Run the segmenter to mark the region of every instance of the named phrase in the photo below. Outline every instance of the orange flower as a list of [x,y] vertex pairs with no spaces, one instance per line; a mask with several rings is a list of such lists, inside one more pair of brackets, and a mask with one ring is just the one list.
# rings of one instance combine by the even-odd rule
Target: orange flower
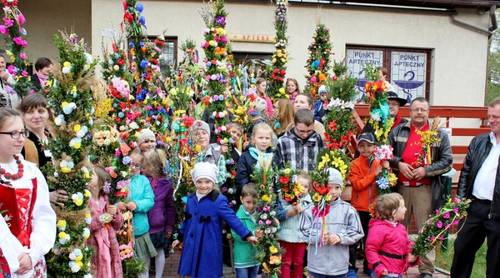
[[318,76],[320,82],[322,82],[326,80],[326,75],[324,73],[320,72]]

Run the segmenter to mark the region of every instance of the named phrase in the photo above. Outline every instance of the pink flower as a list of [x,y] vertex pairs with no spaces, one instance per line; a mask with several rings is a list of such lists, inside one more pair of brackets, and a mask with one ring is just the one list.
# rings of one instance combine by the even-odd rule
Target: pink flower
[[114,153],[115,157],[120,157],[121,153],[121,152],[119,148],[118,147],[115,151],[115,155]]
[[460,213],[459,212],[459,210],[456,206],[454,209],[453,207],[453,212],[456,214]]
[[260,219],[258,223],[260,224],[258,225],[263,225],[265,223],[261,220]]
[[25,70],[23,70],[21,74],[23,77],[27,77],[28,76],[28,72]]
[[0,33],[5,35],[7,32],[7,27],[4,25],[0,25]]
[[271,225],[272,223],[273,222],[269,219],[266,220],[266,225]]
[[449,219],[450,218],[450,214],[451,213],[447,212],[443,214],[443,218],[445,219]]
[[13,42],[18,45],[22,47],[26,47],[28,45],[27,41],[23,39],[20,37],[15,37],[14,39],[13,37]]
[[15,21],[7,17],[4,17],[3,20],[4,24],[7,28],[13,26],[14,22]]
[[25,25],[23,24],[27,21],[26,20],[23,14],[21,13],[20,12],[17,19],[20,26],[21,25]]
[[437,221],[436,223],[436,227],[440,229],[443,227],[443,223],[441,221]]
[[7,67],[7,71],[12,75],[15,75],[16,74],[18,70],[17,69],[14,65],[10,65]]
[[454,220],[452,223],[453,226],[458,226],[459,224],[459,220]]
[[27,54],[25,52],[21,52],[19,55],[19,56],[22,60],[26,60],[27,58]]

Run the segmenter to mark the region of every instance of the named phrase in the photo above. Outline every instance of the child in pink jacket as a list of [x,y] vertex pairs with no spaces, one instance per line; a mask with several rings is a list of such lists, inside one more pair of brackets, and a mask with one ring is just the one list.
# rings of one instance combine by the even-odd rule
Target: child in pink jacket
[[406,209],[403,198],[399,193],[391,193],[379,196],[376,201],[375,206],[375,216],[369,223],[368,237],[366,242],[365,253],[370,269],[372,269],[372,277],[402,277],[410,265],[415,264],[417,258],[411,254],[413,243],[409,240],[407,230],[400,222],[404,220]]

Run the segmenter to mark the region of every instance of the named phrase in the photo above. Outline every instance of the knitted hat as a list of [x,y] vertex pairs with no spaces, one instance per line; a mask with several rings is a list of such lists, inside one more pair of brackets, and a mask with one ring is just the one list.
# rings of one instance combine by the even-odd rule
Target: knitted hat
[[328,92],[326,87],[325,85],[321,85],[318,90],[318,94],[320,94],[320,95],[324,93],[327,93]]
[[333,168],[328,168],[329,175],[328,178],[328,184],[335,184],[343,186],[344,182],[343,183],[343,178],[341,174],[337,169]]
[[218,169],[214,164],[207,162],[200,162],[196,163],[191,173],[193,181],[194,182],[196,183],[196,181],[202,178],[204,178],[208,179],[214,183],[215,185],[216,183],[216,179],[218,171]]
[[150,139],[156,141],[156,137],[154,133],[154,132],[149,129],[142,129],[139,134],[138,139],[138,143],[140,144],[145,142],[145,141]]
[[196,120],[192,125],[190,129],[190,134],[192,134],[197,130],[205,130],[208,134],[210,138],[210,128],[208,124],[208,123],[205,122],[200,120]]

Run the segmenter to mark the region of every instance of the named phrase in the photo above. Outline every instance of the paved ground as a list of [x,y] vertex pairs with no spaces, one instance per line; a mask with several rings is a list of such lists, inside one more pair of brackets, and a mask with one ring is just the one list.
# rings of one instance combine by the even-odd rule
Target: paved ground
[[[163,277],[179,277],[177,274],[177,270],[179,258],[178,251],[176,254],[172,254],[167,260],[166,267]],[[415,267],[410,268],[406,276],[404,277],[410,278],[414,278],[418,277],[418,269]],[[231,268],[225,267],[224,270],[224,278],[234,278],[235,276]],[[438,278],[446,278],[450,276],[439,273],[435,273],[433,277]],[[358,274],[358,278],[367,278],[370,277],[362,273]],[[362,269],[362,262],[358,260],[358,264]]]

